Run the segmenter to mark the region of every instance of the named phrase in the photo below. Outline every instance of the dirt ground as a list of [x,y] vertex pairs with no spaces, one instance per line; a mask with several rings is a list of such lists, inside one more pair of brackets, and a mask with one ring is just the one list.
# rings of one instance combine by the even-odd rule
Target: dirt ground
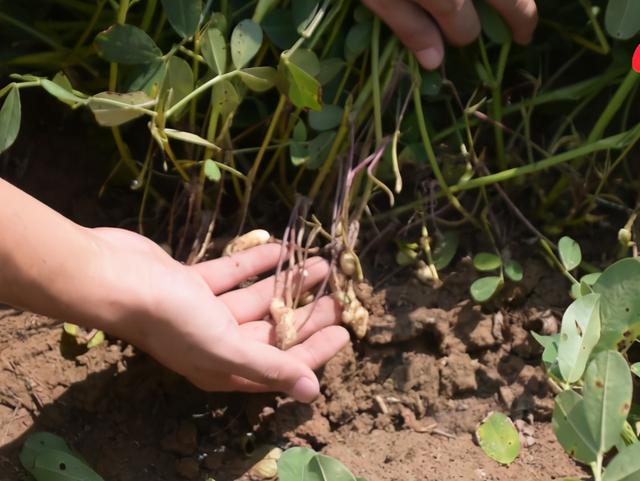
[[[62,328],[59,322],[29,313],[0,307],[0,481],[13,481],[26,479],[17,457],[26,435],[45,429],[66,438],[107,481],[207,480],[226,481],[248,479],[247,470],[272,446],[307,445],[336,457],[368,481],[549,480],[572,476],[587,479],[585,471],[570,460],[556,442],[550,424],[552,401],[540,363],[540,350],[529,333],[532,329],[547,334],[557,331],[562,309],[568,302],[566,282],[549,267],[534,259],[525,260],[525,279],[518,286],[509,286],[495,303],[481,309],[468,301],[468,286],[476,276],[467,258],[460,258],[448,274],[443,288],[437,290],[421,284],[406,271],[387,278],[374,290],[364,284],[359,291],[372,315],[372,327],[366,339],[350,346],[324,368],[321,378],[323,396],[310,407],[273,395],[210,394],[199,391],[134,348],[114,339],[83,354],[61,349]],[[105,139],[93,127],[79,133],[76,120],[36,99],[38,108],[25,108],[27,129],[15,149],[0,158],[0,173],[53,207],[85,225],[136,226],[136,194],[109,191],[97,202],[97,193],[110,168],[100,151]],[[492,410],[510,414],[520,431],[524,448],[518,460],[505,468],[485,456],[472,438],[478,423]],[[393,270],[393,252],[381,250],[368,258],[381,271]]]
[[[528,330],[550,333],[557,330],[560,310],[547,307],[565,303],[562,281],[536,261],[527,262],[525,282],[504,294],[502,309],[485,312],[464,299],[462,287],[473,274],[463,258],[441,290],[433,290],[412,279],[374,292],[362,292],[373,315],[373,326],[366,340],[348,347],[325,367],[322,377],[323,397],[309,407],[272,395],[207,394],[199,391],[131,347],[115,340],[75,357],[62,355],[60,324],[33,314],[4,309],[0,315],[0,481],[23,479],[17,456],[26,433],[43,429],[63,436],[86,457],[106,481],[195,479],[238,480],[269,446],[308,445],[338,458],[369,481],[432,480],[546,480],[585,475],[557,445],[549,423],[552,403],[543,372],[538,365],[539,351]],[[515,464],[505,468],[486,457],[474,442],[472,433],[487,413],[497,410],[510,414],[521,432],[524,449]]]

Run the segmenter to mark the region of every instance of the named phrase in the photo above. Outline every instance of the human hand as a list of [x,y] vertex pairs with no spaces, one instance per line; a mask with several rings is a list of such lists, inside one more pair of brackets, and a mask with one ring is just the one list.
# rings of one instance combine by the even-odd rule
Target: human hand
[[[192,266],[185,266],[174,260],[152,241],[131,232],[118,229],[93,229],[93,233],[102,253],[102,263],[96,269],[118,278],[117,293],[108,296],[122,305],[106,310],[116,314],[106,315],[96,326],[131,342],[203,389],[211,391],[286,392],[299,401],[310,402],[319,394],[319,383],[313,371],[329,360],[349,341],[346,329],[335,325],[339,317],[338,306],[331,297],[323,297],[316,303],[296,310],[296,324],[300,326],[298,344],[284,352],[274,347],[274,325],[263,318],[267,315],[274,290],[274,275],[243,289],[231,290],[246,279],[273,269],[279,260],[280,246],[271,243],[230,256]],[[320,282],[328,273],[328,264],[320,258],[311,258],[305,266],[306,276],[297,276],[305,291]]]
[[[450,43],[457,46],[467,45],[477,38],[481,30],[479,18],[471,0],[362,0],[370,9],[384,20],[404,44],[414,52],[419,63],[428,70],[436,69],[442,63],[444,56],[443,34]],[[530,42],[537,23],[537,11],[535,0],[487,0],[505,19],[512,29],[514,41],[520,44],[526,44]]]

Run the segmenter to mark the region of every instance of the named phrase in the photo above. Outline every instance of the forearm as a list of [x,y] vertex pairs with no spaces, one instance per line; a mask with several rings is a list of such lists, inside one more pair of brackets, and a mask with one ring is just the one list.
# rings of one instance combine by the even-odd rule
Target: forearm
[[77,322],[90,325],[96,322],[96,308],[104,304],[109,294],[104,292],[105,272],[100,267],[102,255],[100,245],[95,242],[91,231],[74,223],[0,178],[0,302],[30,310],[62,320]]

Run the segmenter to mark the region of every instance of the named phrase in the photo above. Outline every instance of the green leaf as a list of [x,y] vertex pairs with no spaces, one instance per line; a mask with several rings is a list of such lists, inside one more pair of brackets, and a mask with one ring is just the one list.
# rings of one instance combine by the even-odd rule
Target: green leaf
[[518,262],[514,260],[511,260],[506,263],[504,268],[506,276],[511,280],[515,282],[519,282],[523,279],[524,275],[523,269],[522,265]]
[[441,90],[443,81],[442,76],[440,72],[436,70],[432,71],[423,71],[420,89],[421,94],[428,97],[435,96],[439,94]]
[[559,368],[563,378],[570,383],[576,382],[582,376],[591,353],[599,340],[601,327],[600,316],[600,294],[589,294],[574,301],[566,310],[563,316],[558,349],[558,360]]
[[254,20],[257,19],[263,19],[273,7],[277,4],[279,0],[258,0],[257,4],[254,11],[254,17],[253,15]]
[[511,31],[502,16],[490,5],[483,0],[475,3],[475,5],[482,27],[484,34],[492,41],[498,44],[503,44],[508,42],[511,38]]
[[299,34],[302,34],[314,17],[317,12],[319,5],[317,0],[295,0],[291,5],[294,26]]
[[608,0],[605,16],[605,26],[607,31],[612,37],[623,40],[629,39],[636,35],[640,30],[640,2],[637,0]]
[[432,252],[432,257],[435,268],[439,270],[446,268],[454,258],[459,246],[459,234],[455,231],[445,231],[437,243]]
[[[67,92],[75,96],[73,93],[73,88],[71,83],[67,76],[62,72],[58,72],[51,81],[58,86]],[[63,102],[72,107],[74,107],[77,105],[77,101],[74,101],[61,99]]]
[[502,464],[510,464],[516,459],[520,452],[521,447],[518,432],[510,419],[502,413],[494,412],[487,417],[477,429],[476,434],[479,444],[482,449],[489,457]]
[[473,264],[476,269],[483,272],[495,270],[499,268],[502,264],[502,260],[498,255],[490,253],[479,253],[473,257]]
[[[88,104],[98,124],[103,126],[112,127],[120,125],[142,116],[144,113],[126,106],[149,107],[155,102],[143,92],[134,92],[122,94],[113,92],[102,92],[90,98]],[[112,101],[120,103],[115,106]]]
[[579,266],[582,260],[582,256],[580,246],[576,241],[569,237],[565,236],[560,239],[558,246],[560,258],[566,270],[570,271]]
[[300,480],[309,481],[356,481],[353,475],[340,461],[325,455],[317,454],[309,460],[304,469]]
[[298,481],[303,480],[303,472],[305,467],[309,462],[317,453],[311,449],[299,447],[295,447],[289,449],[284,452],[278,461],[278,477],[279,481]]
[[544,349],[542,356],[543,361],[547,367],[547,369],[557,361],[558,353],[558,349],[560,337],[560,334],[556,334],[549,336],[543,336],[531,330],[531,333],[534,338]]
[[23,445],[19,458],[21,463],[26,470],[31,472],[35,465],[35,461],[38,455],[49,450],[54,450],[67,453],[73,455],[72,451],[64,439],[56,435],[46,432],[38,432],[28,436]]
[[581,396],[572,390],[565,390],[555,397],[555,405],[552,417],[552,424],[558,440],[569,455],[582,462],[588,464],[595,461],[598,453],[587,427],[584,417],[583,401]]
[[164,133],[170,138],[184,142],[216,150],[220,150],[218,146],[198,135],[190,132],[176,130],[174,129],[165,128]]
[[631,372],[638,377],[640,377],[640,362],[633,363],[630,367]]
[[303,120],[300,119],[297,123],[292,134],[292,141],[290,145],[290,155],[291,161],[294,166],[299,166],[306,163],[309,159],[309,148],[307,142],[307,130]]
[[636,481],[640,479],[640,443],[636,442],[624,448],[610,461],[605,470],[602,477],[602,481]]
[[335,105],[324,105],[321,111],[315,111],[309,112],[308,118],[310,127],[317,131],[322,131],[331,130],[339,126],[342,120],[344,110],[342,107]]
[[202,11],[202,0],[162,0],[163,8],[169,22],[176,32],[183,38],[188,38],[194,35],[198,27],[200,18]]
[[616,351],[610,350],[599,353],[590,363],[586,370],[584,378],[583,399],[586,423],[600,453],[604,454],[614,446],[619,437],[630,409],[632,396],[632,383],[631,374],[627,363],[623,356]]
[[372,27],[372,23],[357,23],[350,28],[347,34],[345,42],[345,50],[344,52],[345,58],[348,62],[352,62],[365,52],[369,46],[371,41]]
[[345,65],[345,63],[342,59],[338,58],[328,58],[320,61],[320,67],[319,72],[316,77],[319,83],[324,86],[331,82],[343,69]]
[[255,92],[264,92],[274,87],[276,82],[277,72],[273,67],[253,67],[240,70],[239,72],[240,78],[249,89]]
[[156,61],[161,57],[162,53],[151,37],[144,31],[132,25],[125,24],[123,25],[117,24],[102,32],[97,35],[95,42],[98,52],[102,57],[111,62],[130,65],[148,63]]
[[36,481],[105,481],[101,477],[86,464],[76,457],[66,452],[53,450],[47,450],[38,455],[35,460],[34,466],[31,472]]
[[[181,58],[173,55],[168,62],[167,66],[167,70],[161,90],[164,94],[170,92],[170,100],[166,107],[173,106],[194,90],[194,77],[192,69],[188,62]],[[175,118],[179,119],[181,114],[186,110],[186,105],[177,112]]]
[[206,159],[204,163],[204,168],[203,168],[205,176],[210,180],[214,182],[218,182],[221,178],[221,172],[216,162],[211,159]]
[[498,276],[491,276],[477,279],[471,286],[470,291],[471,295],[476,302],[483,303],[489,300],[499,291],[503,284],[502,278]]
[[214,85],[212,92],[212,104],[226,116],[230,115],[232,113],[237,109],[241,102],[241,99],[234,85],[229,81],[225,80]]
[[316,53],[309,49],[299,48],[294,51],[291,55],[286,54],[289,61],[295,64],[311,76],[315,78],[320,73],[321,65]]
[[145,64],[141,64],[133,67],[128,79],[128,92],[142,91],[151,97],[156,97],[159,92],[167,71],[167,63],[161,60],[158,60],[153,62]]
[[0,111],[0,154],[8,149],[15,141],[19,132],[21,121],[21,104],[19,90],[14,87],[8,93]]
[[292,103],[297,107],[303,109],[310,109],[318,111],[322,109],[321,98],[321,87],[318,81],[300,67],[292,62],[288,58],[283,57],[280,63],[279,70],[283,72],[286,79],[287,89],[286,93]]
[[321,133],[309,142],[309,160],[306,166],[309,170],[316,170],[324,163],[333,145],[336,135],[336,131],[327,131]]
[[41,79],[40,81],[43,88],[51,95],[55,97],[59,100],[70,105],[77,105],[84,102],[85,100],[57,83],[47,79]]
[[228,49],[226,41],[221,31],[216,28],[209,28],[202,37],[201,42],[201,49],[202,55],[210,69],[218,75],[226,73],[228,58]]
[[261,24],[266,34],[273,44],[281,50],[287,50],[297,41],[298,34],[294,25],[292,13],[290,8],[276,8],[268,13],[264,18]]
[[92,349],[100,345],[105,341],[106,337],[104,332],[100,330],[99,330],[94,333],[94,334],[88,341],[86,345],[87,349]]
[[627,258],[614,263],[605,270],[597,280],[593,286],[594,291],[601,294],[601,318],[602,326],[601,339],[596,349],[624,349],[632,343],[640,331],[640,286],[640,262],[634,258]]
[[236,26],[232,34],[230,43],[231,47],[231,52],[233,63],[237,69],[243,68],[253,59],[258,52],[263,42],[263,32],[261,26],[249,19],[245,19]]

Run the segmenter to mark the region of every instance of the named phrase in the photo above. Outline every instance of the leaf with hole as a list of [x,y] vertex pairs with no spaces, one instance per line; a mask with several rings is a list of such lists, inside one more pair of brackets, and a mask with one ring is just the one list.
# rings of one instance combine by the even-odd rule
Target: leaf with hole
[[510,464],[516,459],[520,452],[521,447],[518,432],[510,419],[502,413],[493,412],[481,423],[476,432],[476,436],[479,444],[482,449],[489,457],[502,464]]
[[305,467],[309,462],[317,453],[311,449],[299,447],[295,447],[287,450],[282,454],[278,461],[278,477],[279,481],[299,481],[304,479],[303,474]]
[[134,92],[123,94],[112,92],[102,92],[90,98],[88,104],[98,124],[103,126],[110,127],[118,126],[135,119],[145,114],[135,107],[140,107],[147,108],[152,106],[155,101],[142,92]]
[[484,0],[482,0],[475,3],[475,5],[481,24],[483,32],[490,40],[498,44],[504,44],[511,40],[511,31],[502,16],[490,5]]
[[460,240],[458,232],[454,231],[445,231],[434,247],[432,253],[432,258],[435,268],[439,270],[446,268],[451,263],[457,252]]
[[203,170],[206,177],[210,180],[214,182],[218,182],[221,177],[221,172],[216,162],[211,159],[206,159],[204,163]]
[[602,326],[601,339],[596,349],[626,349],[633,342],[640,332],[640,287],[640,261],[634,258],[627,258],[614,263],[604,271],[593,285],[593,290],[601,295],[601,318]]
[[630,409],[632,397],[632,383],[631,374],[627,363],[623,356],[616,351],[610,350],[601,352],[595,356],[588,366],[584,376],[583,399],[586,423],[600,453],[606,453],[614,446],[619,437]]
[[240,78],[249,89],[255,92],[264,92],[269,90],[274,87],[276,82],[277,72],[273,67],[251,67],[239,71]]
[[487,253],[481,252],[474,256],[473,260],[473,264],[475,268],[479,271],[484,272],[495,270],[499,268],[502,264],[502,260],[498,255],[491,253]]
[[98,52],[102,57],[111,62],[130,65],[139,64],[150,63],[158,60],[163,54],[150,36],[145,32],[137,27],[127,24],[122,25],[118,24],[113,26],[97,35],[95,42]]
[[637,481],[640,477],[640,443],[636,442],[621,449],[618,453],[609,463],[603,473],[602,481]]
[[19,90],[14,87],[8,93],[0,110],[0,154],[8,149],[15,141],[19,132],[21,121],[21,104]]
[[563,315],[558,350],[558,362],[560,371],[565,381],[572,383],[581,378],[592,351],[600,337],[601,324],[600,319],[600,294],[589,294],[576,300],[568,307]]
[[74,455],[74,454],[64,439],[56,435],[46,432],[38,432],[28,436],[23,445],[19,458],[22,465],[27,471],[31,471],[34,467],[37,456],[45,451],[54,450]]
[[322,131],[331,130],[339,126],[341,122],[344,110],[341,106],[335,105],[324,105],[321,111],[311,111],[308,116],[309,126],[316,131]]
[[563,265],[567,271],[571,271],[580,265],[582,258],[581,250],[579,245],[576,241],[569,237],[566,236],[561,238],[558,244],[559,254]]
[[306,481],[356,481],[354,476],[339,460],[320,454],[315,454],[305,466],[302,475],[302,479]]
[[605,16],[605,27],[607,31],[612,37],[623,40],[629,39],[636,35],[640,30],[640,2],[637,0],[608,0]]
[[479,303],[483,303],[488,301],[502,288],[503,282],[502,278],[498,276],[491,276],[478,279],[472,283],[470,290],[471,295],[474,300]]
[[53,450],[47,450],[38,455],[35,460],[33,468],[31,472],[36,481],[105,481],[95,471],[82,461],[73,455],[66,452]]
[[519,282],[524,278],[524,273],[522,265],[518,262],[514,260],[509,260],[511,261],[506,262],[504,268],[505,275],[511,280],[515,282]]
[[169,22],[175,31],[184,39],[192,37],[198,27],[202,10],[202,0],[161,0],[163,8]]
[[244,67],[255,57],[262,45],[263,39],[263,32],[261,26],[248,18],[240,22],[235,28],[232,33],[230,45],[231,47],[231,54],[233,63],[238,70]]
[[228,47],[225,39],[221,31],[217,28],[209,28],[202,37],[201,42],[201,49],[202,55],[210,69],[218,75],[226,73],[228,58]]

